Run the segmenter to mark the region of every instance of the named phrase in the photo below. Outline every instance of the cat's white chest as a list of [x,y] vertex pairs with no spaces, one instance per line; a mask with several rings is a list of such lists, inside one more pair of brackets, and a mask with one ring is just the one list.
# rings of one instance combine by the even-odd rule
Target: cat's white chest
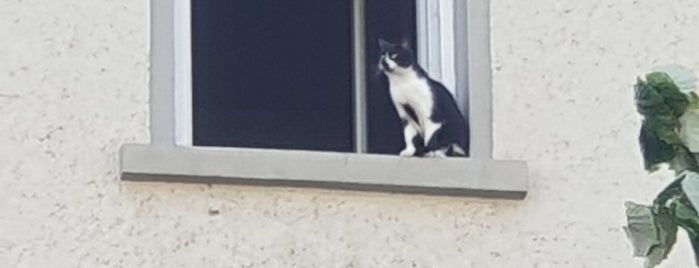
[[431,92],[426,80],[415,77],[416,78],[400,79],[389,79],[389,88],[393,101],[397,104],[407,104],[415,108],[426,112],[431,110],[432,102]]

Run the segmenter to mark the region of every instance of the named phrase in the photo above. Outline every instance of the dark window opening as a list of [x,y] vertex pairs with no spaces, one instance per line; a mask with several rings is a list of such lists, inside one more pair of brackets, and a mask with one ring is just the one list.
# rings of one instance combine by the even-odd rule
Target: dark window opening
[[353,151],[353,136],[351,36],[351,1],[303,0],[261,0],[249,1],[208,0],[192,2],[193,82],[193,144],[199,146],[219,146],[340,151]]
[[[266,0],[246,1],[208,0],[204,1],[192,1],[193,119],[193,145],[198,146],[213,146],[335,151],[354,152],[354,141],[352,73],[352,0],[331,1],[325,0]],[[368,140],[367,153],[396,154],[404,147],[402,127],[390,98],[386,78],[377,74],[375,67],[378,55],[377,39],[383,38],[395,41],[407,39],[416,50],[416,2],[403,0],[366,0],[365,4],[366,72],[367,83],[366,95],[367,111],[366,132]]]

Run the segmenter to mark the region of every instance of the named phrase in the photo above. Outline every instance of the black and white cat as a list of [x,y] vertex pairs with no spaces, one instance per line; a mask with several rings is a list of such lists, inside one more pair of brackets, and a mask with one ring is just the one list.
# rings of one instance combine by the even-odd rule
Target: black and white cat
[[388,78],[390,95],[404,128],[404,136],[406,147],[400,152],[400,156],[419,156],[423,155],[440,157],[447,156],[469,156],[469,127],[468,122],[461,113],[452,95],[441,83],[430,78],[424,70],[417,64],[413,51],[407,43],[395,44],[379,38],[380,54],[378,68]]

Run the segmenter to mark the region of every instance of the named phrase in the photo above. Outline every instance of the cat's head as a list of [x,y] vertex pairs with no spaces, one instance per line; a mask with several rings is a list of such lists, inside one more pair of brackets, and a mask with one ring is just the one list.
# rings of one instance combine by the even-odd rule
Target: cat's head
[[378,67],[381,72],[388,74],[395,74],[400,75],[412,69],[415,62],[414,52],[406,40],[400,43],[392,43],[383,39],[379,39],[378,41],[380,49],[380,53]]

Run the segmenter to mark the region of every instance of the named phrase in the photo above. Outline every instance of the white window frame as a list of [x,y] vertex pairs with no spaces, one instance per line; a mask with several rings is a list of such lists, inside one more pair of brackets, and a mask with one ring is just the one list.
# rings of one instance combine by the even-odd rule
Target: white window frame
[[[518,199],[525,198],[528,184],[526,163],[519,161],[505,161],[492,159],[492,130],[489,16],[489,2],[485,0],[417,0],[418,52],[420,65],[425,66],[430,75],[444,82],[468,113],[471,126],[471,157],[439,159],[402,157],[382,155],[289,150],[211,147],[192,146],[192,92],[191,23],[190,0],[159,1],[151,0],[151,66],[150,95],[151,143],[146,145],[126,144],[121,149],[121,175],[124,180],[211,182],[261,185],[315,187],[447,195],[460,195]],[[366,64],[364,60],[364,0],[348,0],[353,2],[354,81],[355,99],[364,99]],[[366,144],[365,127],[366,106],[364,102],[355,102],[355,121],[357,151],[362,152]]]
[[460,0],[416,0],[417,4],[417,35],[418,61],[426,70],[430,76],[442,82],[452,94],[456,94],[457,89],[455,79],[454,50],[454,11],[455,2]]

